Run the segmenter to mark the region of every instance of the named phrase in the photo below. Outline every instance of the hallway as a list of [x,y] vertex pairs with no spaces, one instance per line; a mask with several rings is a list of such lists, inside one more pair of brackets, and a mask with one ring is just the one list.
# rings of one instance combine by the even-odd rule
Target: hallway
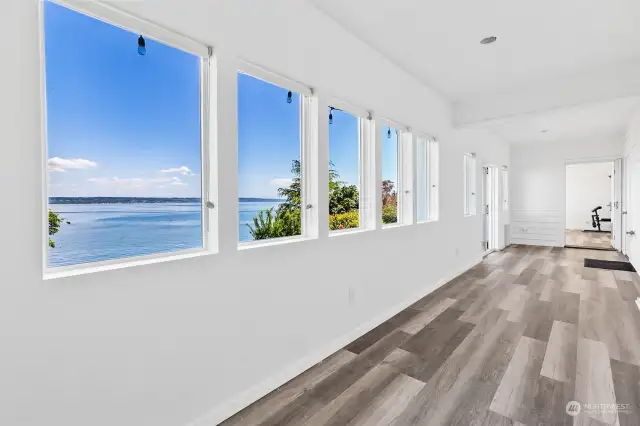
[[[487,257],[483,262],[398,314],[341,350],[226,421],[221,425],[472,425],[604,425],[640,425],[640,314],[634,300],[640,295],[640,279],[636,273],[584,268],[584,257],[605,260],[625,260],[617,252],[525,246],[513,246]],[[583,404],[575,419],[567,414],[567,403],[573,400]],[[592,404],[617,404],[618,410]]]

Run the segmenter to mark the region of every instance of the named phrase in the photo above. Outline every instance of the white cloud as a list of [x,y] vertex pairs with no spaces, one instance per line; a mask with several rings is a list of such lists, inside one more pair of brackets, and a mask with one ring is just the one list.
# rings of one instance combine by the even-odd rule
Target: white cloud
[[99,166],[97,163],[89,160],[77,158],[78,159],[66,159],[57,157],[49,158],[47,163],[49,172],[65,172],[70,169],[87,169]]
[[186,166],[180,166],[182,167],[173,168],[163,169],[159,172],[164,173],[178,173],[185,176],[194,175],[192,171]]
[[291,185],[293,181],[291,178],[275,178],[270,181],[270,184],[275,186],[282,187],[287,187]]
[[177,178],[174,178],[170,184],[171,185],[186,186],[187,184],[187,183]]
[[187,184],[178,177],[166,178],[126,178],[112,177],[110,178],[103,177],[99,178],[91,178],[87,180],[89,182],[104,185],[119,187],[139,188],[154,184],[165,184],[186,186]]

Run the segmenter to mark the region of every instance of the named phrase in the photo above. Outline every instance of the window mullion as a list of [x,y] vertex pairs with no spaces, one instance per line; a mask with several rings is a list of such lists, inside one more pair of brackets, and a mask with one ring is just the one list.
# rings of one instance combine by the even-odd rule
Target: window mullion
[[374,131],[370,141],[370,146],[373,151],[373,158],[372,162],[374,166],[372,171],[373,181],[373,188],[370,189],[370,193],[373,197],[368,204],[373,210],[373,213],[369,215],[374,221],[373,229],[382,229],[383,225],[382,220],[382,131],[383,125],[380,120],[376,120],[371,124]]
[[413,152],[414,146],[412,133],[408,131],[399,132],[398,144],[399,150],[399,168],[398,173],[400,181],[399,196],[399,205],[401,209],[399,213],[399,223],[407,225],[414,223],[415,213],[415,204],[414,200],[415,196],[414,186],[415,177],[414,168],[412,162],[414,158]]
[[329,145],[328,104],[324,99],[314,98],[316,111],[312,115],[312,119],[315,123],[315,130],[316,144],[317,148],[315,157],[310,160],[317,170],[315,177],[315,184],[312,183],[317,195],[313,209],[317,218],[317,223],[312,225],[317,229],[317,236],[321,239],[329,236],[329,225]]
[[312,97],[303,96],[301,104],[301,209],[302,233],[305,237],[312,238],[317,238],[319,233],[318,224],[319,207],[318,198],[319,166],[318,168],[318,126],[317,120],[318,116],[317,99]]
[[217,121],[217,91],[215,87],[217,68],[213,66],[214,59],[210,57],[201,59],[201,147],[202,193],[203,243],[204,248],[214,252],[218,252],[218,209],[217,166],[218,162],[217,151],[217,131],[216,127]]
[[378,204],[376,202],[378,182],[377,172],[376,139],[376,123],[369,118],[359,118],[360,168],[360,198],[359,202],[360,218],[360,229],[376,229]]

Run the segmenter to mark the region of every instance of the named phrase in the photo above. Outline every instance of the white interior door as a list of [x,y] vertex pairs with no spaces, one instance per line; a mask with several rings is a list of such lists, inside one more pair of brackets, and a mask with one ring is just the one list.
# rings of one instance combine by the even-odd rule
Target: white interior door
[[620,252],[622,249],[622,216],[621,212],[622,202],[622,158],[614,161],[612,185],[613,185],[612,195],[613,195],[611,216],[612,224],[612,239],[613,247]]
[[629,200],[627,212],[626,236],[626,243],[629,259],[636,269],[640,269],[640,242],[636,233],[640,224],[640,154],[636,151],[635,155],[629,157],[627,165],[628,165],[629,184]]

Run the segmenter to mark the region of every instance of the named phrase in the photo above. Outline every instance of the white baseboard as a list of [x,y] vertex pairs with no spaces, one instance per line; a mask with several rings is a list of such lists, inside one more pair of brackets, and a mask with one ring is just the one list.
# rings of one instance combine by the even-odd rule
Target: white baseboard
[[526,245],[538,246],[553,247],[564,247],[564,243],[560,243],[556,241],[541,240],[523,239],[514,238],[511,240],[511,244]]
[[384,322],[443,285],[482,262],[482,256],[450,276],[438,281],[435,286],[430,287],[388,310],[382,314],[362,324],[352,331],[294,363],[262,382],[222,404],[216,408],[191,422],[186,426],[214,426],[225,420],[302,373]]

